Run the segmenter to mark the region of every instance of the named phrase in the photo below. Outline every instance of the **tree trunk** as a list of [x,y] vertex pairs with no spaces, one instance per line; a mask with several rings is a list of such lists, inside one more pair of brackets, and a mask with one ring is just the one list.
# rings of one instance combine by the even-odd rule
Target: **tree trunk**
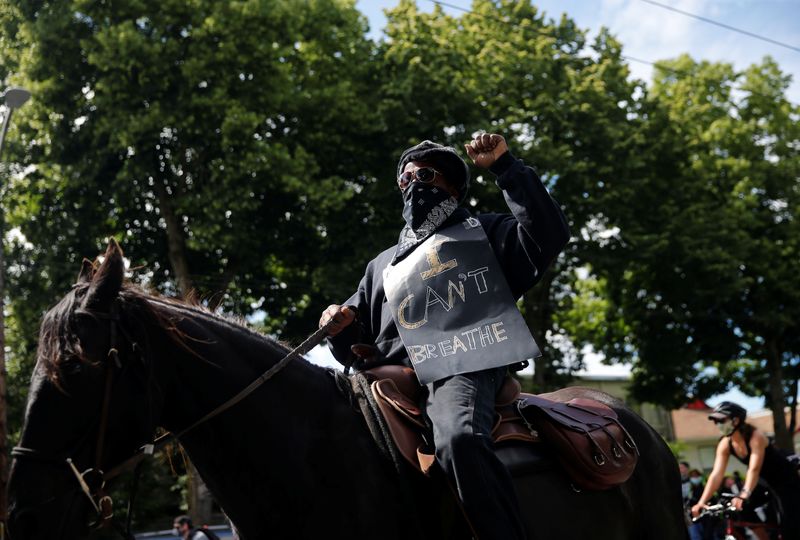
[[203,525],[211,525],[213,506],[213,498],[209,490],[201,478],[194,465],[190,463],[188,470],[189,478],[189,507],[190,517],[195,527],[199,527]]
[[773,416],[773,420],[775,435],[775,443],[777,447],[786,450],[793,450],[793,445],[792,436],[787,427],[784,412],[786,403],[784,389],[782,358],[782,354],[775,340],[769,339],[767,345],[767,352],[768,356],[767,360],[768,382],[769,392],[771,397],[770,406]]
[[[168,256],[171,268],[174,273],[177,291],[185,299],[192,292],[193,284],[190,275],[184,229],[181,220],[174,210],[172,197],[166,188],[165,181],[154,174],[154,184],[161,215],[165,219],[168,247]],[[201,479],[194,466],[190,464],[187,471],[189,478],[189,503],[190,515],[196,524],[206,524],[210,523],[213,501],[210,492]]]
[[[3,210],[0,206],[0,540],[4,539],[8,508],[7,491],[9,465],[8,461],[7,434],[7,403],[6,382],[7,376],[5,350],[5,319],[4,315],[5,303],[5,261],[4,257],[5,219]],[[0,134],[0,145],[2,142],[2,134]]]
[[156,177],[154,182],[161,215],[165,219],[168,247],[168,255],[171,267],[175,275],[176,287],[180,295],[186,298],[193,288],[193,284],[190,275],[188,262],[186,254],[186,244],[184,230],[180,220],[174,210],[171,198],[162,180]]
[[552,324],[552,309],[550,301],[550,289],[556,274],[548,268],[544,274],[541,281],[537,284],[523,296],[525,311],[525,321],[541,351],[542,355],[534,360],[534,375],[533,380],[534,392],[544,392],[552,389],[552,384],[549,376],[551,359],[548,357],[546,335]]
[[795,378],[792,388],[792,393],[789,397],[790,415],[789,426],[788,430],[792,437],[792,439],[797,427],[797,411],[798,391],[800,388],[800,378]]

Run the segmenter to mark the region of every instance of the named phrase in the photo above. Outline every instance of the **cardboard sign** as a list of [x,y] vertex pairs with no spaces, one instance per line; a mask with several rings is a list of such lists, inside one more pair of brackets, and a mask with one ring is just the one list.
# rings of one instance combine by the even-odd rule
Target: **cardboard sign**
[[437,232],[420,245],[404,259],[384,269],[384,289],[403,343],[420,382],[426,384],[449,376],[503,366],[540,356],[540,352],[515,303],[503,273],[479,221],[474,218]]

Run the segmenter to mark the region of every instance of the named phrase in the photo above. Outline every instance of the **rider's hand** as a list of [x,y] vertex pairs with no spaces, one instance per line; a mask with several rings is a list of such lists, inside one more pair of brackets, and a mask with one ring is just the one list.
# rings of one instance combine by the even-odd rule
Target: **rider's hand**
[[706,506],[704,503],[698,503],[691,507],[691,514],[693,518],[697,518]]
[[741,511],[743,507],[745,499],[739,496],[737,496],[732,498],[731,502],[731,506],[737,511]]
[[319,323],[320,328],[332,321],[334,321],[328,329],[328,335],[335,336],[354,321],[356,314],[354,310],[347,306],[335,305],[330,305],[322,314]]
[[501,156],[509,150],[506,141],[501,135],[495,134],[482,133],[477,135],[470,143],[465,145],[465,149],[468,155],[478,167],[484,168],[488,168]]

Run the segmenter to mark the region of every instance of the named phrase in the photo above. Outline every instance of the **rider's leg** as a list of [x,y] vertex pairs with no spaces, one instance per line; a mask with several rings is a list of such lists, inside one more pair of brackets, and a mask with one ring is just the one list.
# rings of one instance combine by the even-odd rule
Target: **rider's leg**
[[491,432],[494,422],[494,408],[495,398],[506,374],[506,368],[502,368],[455,376],[428,385],[427,413],[433,426],[437,460],[454,484],[466,512],[480,540],[506,540],[523,539],[525,534],[510,474],[494,453],[491,440]]

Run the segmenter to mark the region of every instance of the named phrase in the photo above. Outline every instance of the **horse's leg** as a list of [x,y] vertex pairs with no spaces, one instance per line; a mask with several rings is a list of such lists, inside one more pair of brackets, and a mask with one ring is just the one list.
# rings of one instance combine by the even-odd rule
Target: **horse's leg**
[[[623,424],[639,447],[640,455],[635,471],[629,480],[617,488],[600,492],[571,493],[563,487],[569,485],[565,478],[551,475],[537,480],[540,485],[549,486],[554,490],[553,494],[536,491],[536,482],[518,487],[521,499],[531,500],[547,509],[527,514],[531,538],[585,538],[586,525],[597,527],[588,537],[613,540],[688,540],[688,531],[684,516],[680,486],[680,477],[676,460],[661,436],[621,401],[601,391],[582,387],[569,387],[540,396],[562,402],[575,398],[594,399],[614,408]],[[558,516],[569,521],[561,533],[552,529],[558,523],[537,524],[534,517],[539,515],[546,521],[548,516]],[[564,508],[559,511],[558,504],[563,504]]]
[[631,478],[623,487],[630,498],[636,502],[639,537],[654,540],[688,540],[688,530],[682,503],[680,475],[676,460],[663,438],[636,414],[627,408],[615,407],[621,422],[629,432],[640,449],[640,456],[635,470]]
[[426,477],[416,471],[408,470],[406,478],[411,486],[414,494],[414,504],[420,524],[425,533],[425,537],[434,540],[469,540],[472,535],[454,491],[450,486],[445,474],[437,465],[430,470],[430,477]]
[[520,503],[529,540],[571,539],[624,540],[632,538],[632,525],[634,509],[631,503],[619,488],[603,491],[579,491],[573,488],[565,474],[558,469],[546,471],[515,478],[515,486]]

